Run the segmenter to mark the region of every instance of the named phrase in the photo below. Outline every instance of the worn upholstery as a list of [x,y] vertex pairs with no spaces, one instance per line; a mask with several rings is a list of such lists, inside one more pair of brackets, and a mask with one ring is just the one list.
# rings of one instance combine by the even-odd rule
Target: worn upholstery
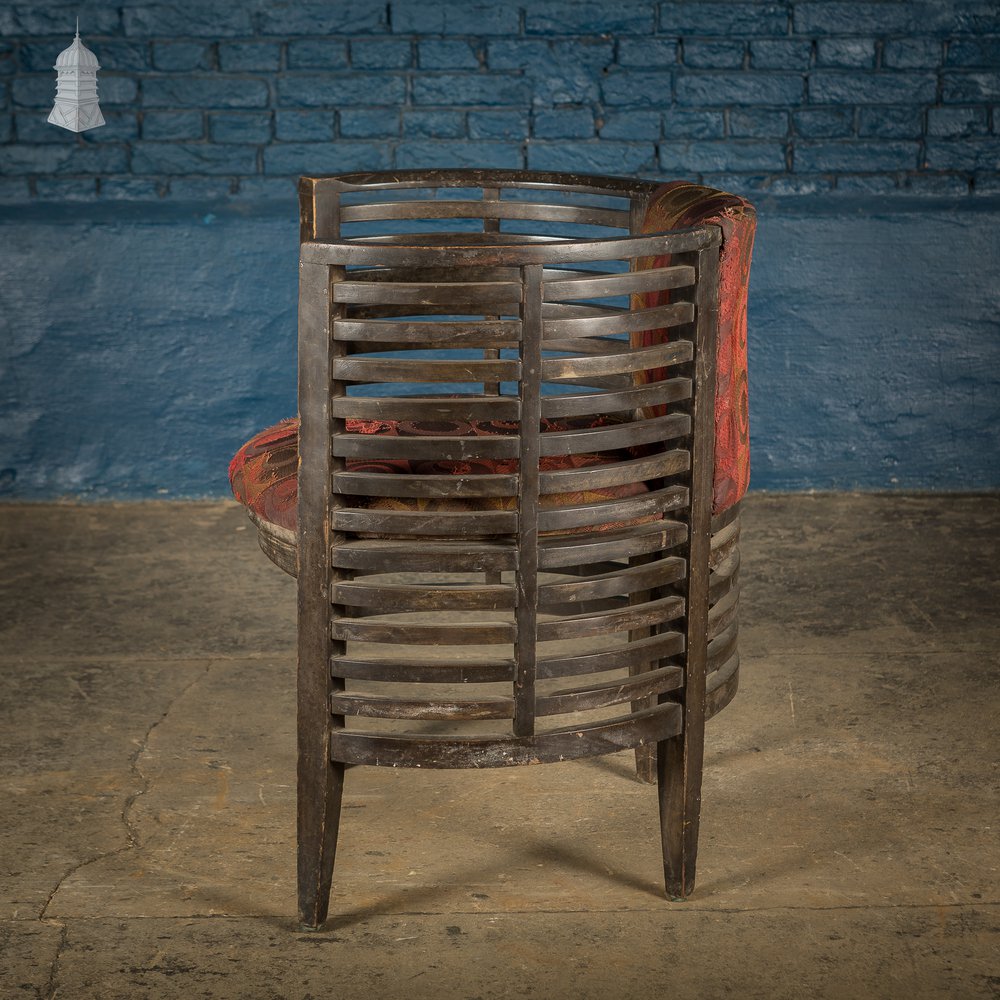
[[[297,521],[298,419],[286,419],[256,435],[239,449],[229,466],[229,477],[234,496],[262,521],[295,531]],[[462,436],[516,434],[517,423],[442,421],[346,421],[348,433],[396,436]],[[346,462],[348,471],[425,474],[480,474],[517,472],[517,459],[475,459],[463,461],[427,460],[423,461],[350,459]],[[516,497],[486,497],[472,500],[375,497],[352,500],[371,509],[400,510],[517,510]],[[618,486],[555,494],[543,494],[539,501],[542,508],[622,498],[649,492],[645,483],[631,483]],[[607,452],[544,456],[539,463],[543,472],[605,464],[630,458],[628,452]],[[604,426],[622,422],[616,417],[604,416],[542,421],[543,431],[563,431]],[[620,528],[655,520],[655,515],[635,519],[570,529],[567,534]]]
[[[645,234],[710,224],[720,226],[723,240],[720,255],[720,301],[717,352],[715,408],[715,461],[713,491],[713,514],[719,514],[738,502],[747,490],[750,475],[747,346],[747,294],[756,220],[752,205],[740,197],[689,182],[677,181],[660,186],[651,198],[641,229]],[[633,346],[651,346],[669,340],[669,329],[636,332],[631,338]],[[668,304],[671,300],[670,289],[642,294],[640,304],[645,308]],[[670,256],[641,260],[641,269],[670,265]],[[638,373],[642,381],[656,381],[667,376],[662,370]],[[653,415],[661,415],[666,407],[655,407]]]

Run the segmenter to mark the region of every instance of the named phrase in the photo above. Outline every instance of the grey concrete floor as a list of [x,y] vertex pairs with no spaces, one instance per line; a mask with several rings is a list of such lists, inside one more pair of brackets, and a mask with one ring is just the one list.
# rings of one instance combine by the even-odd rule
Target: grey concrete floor
[[607,998],[994,997],[1000,995],[1000,850],[997,788],[1000,498],[753,497],[745,510],[742,692],[709,728],[698,888],[686,903],[663,899],[654,789],[633,779],[629,755],[512,771],[416,772],[358,769],[349,772],[330,921],[320,934],[300,933],[294,914],[294,584],[261,555],[241,509],[228,503],[0,507],[0,997],[81,998]]

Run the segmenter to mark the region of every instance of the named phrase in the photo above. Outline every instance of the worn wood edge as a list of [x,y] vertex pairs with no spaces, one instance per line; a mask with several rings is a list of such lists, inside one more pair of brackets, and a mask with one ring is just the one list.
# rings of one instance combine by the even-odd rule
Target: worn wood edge
[[620,560],[673,548],[683,542],[687,535],[687,525],[663,519],[619,531],[598,532],[580,535],[547,536],[541,539],[539,569],[558,569],[583,563],[595,563],[607,560]]
[[727,662],[708,675],[706,683],[706,719],[712,718],[720,712],[731,703],[738,691],[740,658],[738,652],[734,652]]
[[[455,662],[407,651],[404,657],[387,657],[365,658],[355,655],[334,657],[331,661],[331,673],[338,678],[381,682],[444,683],[451,684],[509,682],[513,680],[514,672],[513,658],[493,658]],[[634,664],[646,664],[683,653],[685,637],[677,632],[662,632],[642,640],[624,645],[598,648],[582,654],[538,657],[535,676],[541,680],[578,679],[584,676],[628,667]]]
[[248,516],[256,528],[258,544],[265,555],[281,569],[293,577],[297,577],[297,543],[295,532],[266,520],[247,507]]
[[436,657],[423,657],[410,651],[404,659],[394,658],[384,658],[367,659],[355,656],[334,657],[331,661],[331,672],[333,676],[348,679],[381,682],[431,683],[463,684],[470,683],[512,683],[514,676],[513,658],[499,658],[460,662],[446,661]]
[[565,761],[614,753],[676,736],[681,730],[681,706],[671,703],[665,703],[646,711],[590,726],[564,728],[527,737],[506,737],[495,735],[457,739],[453,737],[431,735],[393,736],[340,729],[331,735],[331,759],[347,764],[443,769],[504,767]]
[[[331,695],[330,711],[335,714],[391,720],[422,721],[494,721],[512,719],[514,714],[514,698],[507,696],[461,699],[448,698],[426,699],[366,693],[340,693]],[[537,716],[546,717],[612,707],[634,699],[656,695],[677,689],[682,683],[683,673],[679,666],[670,665],[632,677],[580,684],[538,697],[535,707]]]
[[514,397],[500,397],[468,394],[455,396],[427,397],[382,396],[372,397],[346,397],[332,401],[331,411],[334,416],[342,418],[389,420],[428,419],[450,419],[468,421],[489,419],[520,420],[520,401]]
[[334,640],[407,645],[500,645],[514,642],[516,632],[513,622],[498,622],[492,621],[445,624],[419,622],[394,623],[376,620],[372,617],[366,618],[337,617],[331,625],[331,634]]
[[513,570],[517,563],[517,552],[513,545],[477,541],[431,540],[417,536],[407,542],[394,539],[363,539],[345,543],[334,548],[331,557],[334,566],[376,572],[480,572]]
[[597,298],[651,292],[688,286],[694,283],[695,270],[686,264],[616,274],[594,275],[582,274],[570,277],[555,277],[544,281],[543,292],[546,301],[553,302],[569,301],[587,298]]
[[[662,256],[699,250],[718,245],[722,239],[717,226],[703,226],[647,236],[608,238],[604,237],[588,238],[533,237],[531,242],[522,241],[521,234],[507,233],[494,234],[414,233],[392,238],[407,240],[402,244],[386,242],[383,236],[371,241],[312,241],[301,244],[301,259],[307,262],[336,265],[431,266],[496,265],[518,266],[537,264],[567,265],[577,262]],[[464,243],[455,243],[455,236],[467,237]],[[499,237],[492,246],[487,236]],[[434,240],[435,236],[447,238],[447,245],[442,239]]]
[[494,199],[454,199],[372,202],[346,206],[341,211],[341,222],[347,224],[372,221],[428,219],[507,220],[553,222],[600,225],[615,229],[628,229],[628,210],[603,208],[598,206],[558,203],[534,202]]

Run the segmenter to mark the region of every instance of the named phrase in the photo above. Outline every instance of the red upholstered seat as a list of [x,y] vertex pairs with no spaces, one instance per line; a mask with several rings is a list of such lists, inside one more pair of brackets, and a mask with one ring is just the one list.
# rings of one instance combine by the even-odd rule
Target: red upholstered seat
[[[237,451],[228,470],[233,493],[258,519],[294,532],[297,522],[298,419],[287,419],[255,435]],[[348,433],[396,436],[464,436],[516,434],[518,429],[515,423],[483,422],[459,422],[373,421],[347,420]],[[350,458],[347,462],[348,471],[424,474],[480,474],[517,472],[517,459],[450,461],[367,460]],[[516,509],[516,497],[484,497],[473,500],[372,497],[353,501],[373,509],[416,509],[437,510]],[[639,482],[570,493],[542,494],[540,504],[543,508],[629,497],[648,492],[646,484]],[[543,456],[539,468],[546,471],[601,465],[630,458],[626,451]],[[543,431],[563,431],[604,426],[624,422],[619,418],[604,416],[543,421]],[[572,533],[615,529],[656,520],[659,514],[629,520],[570,529]]]

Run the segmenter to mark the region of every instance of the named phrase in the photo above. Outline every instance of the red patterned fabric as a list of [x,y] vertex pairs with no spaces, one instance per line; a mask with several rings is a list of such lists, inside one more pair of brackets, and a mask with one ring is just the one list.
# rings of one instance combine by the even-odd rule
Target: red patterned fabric
[[[238,451],[229,466],[229,478],[235,498],[263,520],[294,531],[297,521],[298,420],[292,417],[257,434]],[[347,433],[395,436],[442,436],[513,435],[519,431],[516,422],[476,421],[375,421],[347,420]],[[421,461],[348,459],[348,471],[456,475],[517,473],[517,459],[425,460]],[[473,500],[378,497],[357,502],[372,509],[431,510],[517,509],[515,497],[486,497]],[[541,508],[636,496],[649,490],[645,483],[630,483],[617,486],[540,496]],[[625,460],[631,457],[627,451],[544,456],[538,465],[542,471],[578,468]],[[602,416],[542,421],[542,432],[600,427],[623,422],[618,417]],[[632,520],[572,529],[572,533],[613,529],[654,520],[657,514]]]
[[[754,208],[741,197],[680,180],[661,186],[652,197],[642,227],[644,234],[707,224],[720,225],[723,238],[720,257],[719,335],[717,349],[715,416],[715,462],[713,492],[713,513],[720,513],[739,501],[748,489],[750,469],[749,462],[747,348],[747,293],[756,220]],[[650,346],[669,341],[669,329],[638,332],[632,335],[632,346]],[[670,303],[670,290],[663,290],[637,296],[644,308]],[[639,265],[641,269],[669,266],[670,257],[645,258]],[[655,381],[669,376],[666,370],[638,373],[641,381]],[[654,407],[655,415],[660,415],[666,407]]]

